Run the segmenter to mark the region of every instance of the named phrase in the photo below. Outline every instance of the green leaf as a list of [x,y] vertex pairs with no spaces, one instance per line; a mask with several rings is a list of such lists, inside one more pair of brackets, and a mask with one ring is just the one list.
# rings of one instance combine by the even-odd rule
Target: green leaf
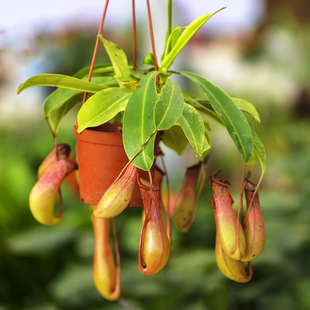
[[189,143],[182,129],[179,125],[175,125],[170,128],[171,129],[166,130],[164,134],[161,138],[164,144],[169,148],[175,151],[178,155],[182,155]]
[[155,124],[157,130],[166,130],[173,126],[182,114],[184,104],[184,100],[181,88],[177,83],[169,79],[168,79],[165,84],[158,100],[155,107]]
[[254,105],[247,101],[243,99],[237,98],[232,98],[234,102],[235,102],[239,109],[243,111],[248,113],[249,114],[258,122],[260,122],[260,117]]
[[126,89],[122,88],[109,88],[96,93],[96,94],[89,98],[81,108],[78,114],[77,121],[78,119],[78,131],[79,133],[86,128],[91,127],[95,127],[105,123],[111,119],[121,111],[124,111],[132,92]]
[[264,146],[256,133],[252,130],[253,137],[254,141],[254,151],[260,162],[262,169],[262,173],[265,173],[266,171],[266,155]]
[[204,124],[205,128],[209,130],[211,130],[211,127],[209,121],[209,117],[207,118],[206,116],[210,116],[206,113],[204,113],[205,111],[198,108],[197,111],[199,112]]
[[190,104],[198,110],[198,111],[201,115],[204,122],[204,123],[208,123],[207,119],[205,118],[206,114],[207,116],[212,118],[218,122],[222,125],[224,125],[222,121],[216,113],[213,108],[209,102],[204,102],[199,100],[193,99],[187,97],[186,99],[185,97],[185,102]]
[[204,138],[203,147],[200,157],[201,161],[204,161],[205,159],[208,155],[211,148],[211,144],[210,146],[208,137],[205,136]]
[[204,24],[209,18],[215,14],[207,14],[200,17],[196,19],[190,24],[188,25],[182,33],[173,47],[166,57],[165,56],[162,62],[161,69],[164,73],[168,71],[169,67],[171,66],[173,62],[176,57],[192,37]]
[[[78,94],[84,94],[84,92],[70,89],[62,88],[58,88],[48,96],[44,102],[43,107],[44,115],[47,116],[52,110],[61,108],[65,103],[73,97],[74,97]],[[117,83],[117,80],[113,77],[93,77],[91,81],[97,84],[105,85],[106,86],[112,84],[112,85]]]
[[152,71],[142,78],[136,89],[131,95],[124,113],[123,130],[123,140],[126,153],[129,159],[131,159],[136,156],[133,162],[134,165],[143,170],[149,170],[153,164],[154,156],[154,143],[156,130],[154,118],[154,108],[157,101],[156,80],[157,71]]
[[242,155],[245,161],[248,162],[251,157],[254,148],[254,144],[252,135],[250,127],[244,115],[243,114],[231,98],[221,89],[204,78],[190,72],[183,71],[178,73],[186,77],[196,83],[205,93],[208,97],[213,108],[217,114],[221,119],[225,125],[228,132],[236,146]]
[[71,76],[56,74],[40,74],[32,77],[27,80],[18,87],[17,94],[28,88],[36,86],[48,86],[65,88],[82,91],[91,93],[95,93],[107,87],[105,86],[101,85],[76,78]]
[[148,66],[146,65],[153,66],[154,66],[154,58],[153,53],[149,52],[145,57],[143,61],[143,65]]
[[131,91],[135,90],[138,84],[138,82],[136,81],[123,82],[119,81],[118,83],[121,88],[126,88],[124,89],[133,90]]
[[130,69],[131,76],[137,80],[138,81],[139,81],[144,77],[146,73],[145,72],[147,71],[141,71],[141,72],[137,70]]
[[47,121],[48,121],[50,128],[54,134],[57,134],[59,130],[60,125],[63,118],[75,105],[82,102],[84,94],[83,92],[79,92],[79,93],[71,97],[60,107],[56,109],[51,110],[47,116],[46,117]]
[[204,139],[203,141],[203,145],[200,157],[200,159],[203,163],[205,159],[208,155],[211,148],[211,144],[209,136],[207,132],[205,131]]
[[195,108],[188,104],[184,103],[184,107],[182,115],[179,119],[179,122],[183,130],[186,137],[192,146],[195,152],[198,156],[202,155],[204,144],[204,136],[205,130],[203,122],[201,117],[199,113]]
[[161,57],[161,61],[163,61],[163,60],[175,45],[179,37],[180,37],[181,31],[184,27],[177,27],[173,28],[169,36],[167,32],[166,36],[165,47],[164,52]]
[[[62,88],[58,88],[46,98],[43,105],[43,109],[45,117],[46,117],[51,129],[55,134],[58,132],[60,124],[63,118],[74,106],[82,101],[84,94],[84,92],[79,91],[75,90]],[[92,82],[100,83],[103,85],[116,84],[116,79],[113,77],[107,77],[93,77]]]
[[127,58],[125,53],[120,47],[113,43],[103,38],[101,34],[97,37],[102,41],[105,48],[108,54],[114,69],[115,73],[118,78],[127,77],[131,76],[130,75],[130,70],[129,70]]
[[[108,75],[106,74],[114,75],[114,69],[112,65],[110,64],[102,64],[100,65],[95,65],[92,72],[92,77],[93,77],[100,74]],[[83,68],[74,74],[74,78],[75,77],[82,79],[83,78],[88,77],[90,66]]]
[[[59,109],[62,106],[69,100],[74,97],[83,97],[84,92],[79,91],[70,89],[58,88],[48,96],[45,100],[43,104],[43,111],[46,118],[50,112],[55,109]],[[81,96],[76,96],[79,95]]]
[[177,42],[179,38],[183,27],[176,27],[172,30],[171,34],[170,43],[170,49],[173,49]]
[[[192,104],[192,105],[197,108],[201,107],[207,111],[205,112],[218,121],[220,120],[213,108],[210,102],[207,98],[203,99],[188,97],[188,94],[185,98],[185,102]],[[260,122],[260,118],[258,113],[254,105],[247,101],[243,99],[237,98],[231,98],[235,103],[241,111],[245,112],[252,116],[257,122]]]
[[247,163],[247,165],[248,165],[252,167],[256,166],[259,160],[257,156],[257,153],[255,151],[255,144],[254,146],[254,150],[250,159]]

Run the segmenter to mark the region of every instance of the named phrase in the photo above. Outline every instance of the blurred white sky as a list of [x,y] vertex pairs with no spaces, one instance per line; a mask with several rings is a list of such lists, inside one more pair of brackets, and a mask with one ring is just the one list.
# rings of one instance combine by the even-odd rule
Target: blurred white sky
[[[0,49],[5,41],[6,48],[18,40],[24,39],[32,35],[39,29],[45,29],[51,31],[62,28],[71,23],[99,25],[100,20],[103,8],[105,4],[105,0],[55,0],[51,1],[33,0],[10,0],[2,3],[0,14],[0,39],[2,35]],[[249,30],[253,27],[263,18],[264,12],[264,0],[174,0],[175,13],[177,13],[177,19],[181,21],[183,26],[201,15],[208,13],[212,13],[222,7],[226,6],[227,8],[208,22],[208,30],[213,31],[228,32],[232,33]],[[110,0],[108,10],[105,27],[114,26],[131,22],[131,0]],[[153,15],[157,14],[162,21],[166,21],[166,6],[167,0],[150,0]],[[146,0],[136,0],[137,20],[146,17]]]

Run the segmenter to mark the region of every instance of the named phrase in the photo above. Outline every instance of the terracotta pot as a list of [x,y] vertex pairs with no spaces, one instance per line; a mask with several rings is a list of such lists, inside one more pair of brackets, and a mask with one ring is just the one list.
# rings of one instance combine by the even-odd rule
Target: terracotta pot
[[[85,129],[81,133],[77,133],[76,127],[74,127],[75,131],[75,137],[77,141],[77,157],[79,173],[80,199],[87,204],[97,205],[102,196],[114,181],[128,161],[123,145],[121,129],[123,124],[105,124],[97,127]],[[141,206],[143,205],[138,186],[136,185],[130,205],[132,207]],[[157,139],[157,146],[159,142],[159,139]],[[148,173],[143,171],[143,175]]]

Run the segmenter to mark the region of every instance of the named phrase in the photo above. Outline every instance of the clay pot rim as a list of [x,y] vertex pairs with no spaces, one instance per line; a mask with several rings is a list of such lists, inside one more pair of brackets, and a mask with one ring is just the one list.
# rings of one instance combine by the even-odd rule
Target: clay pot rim
[[122,124],[118,123],[107,123],[97,127],[89,128],[84,129],[81,133],[77,133],[77,125],[74,126],[75,138],[80,141],[97,144],[112,145],[116,146],[123,147],[123,143],[122,134],[120,130],[122,128]]

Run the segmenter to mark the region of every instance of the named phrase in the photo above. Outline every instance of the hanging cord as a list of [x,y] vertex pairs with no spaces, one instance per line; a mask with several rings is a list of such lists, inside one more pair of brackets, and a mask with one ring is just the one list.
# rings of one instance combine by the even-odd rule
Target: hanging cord
[[[168,39],[172,31],[172,0],[168,0],[168,13],[167,20],[168,18],[167,33],[167,37]],[[168,46],[168,53],[170,52],[171,48],[171,41]]]
[[[153,30],[152,22],[151,11],[150,7],[149,0],[146,0],[147,4],[148,16],[149,23],[150,33],[152,48],[153,55],[154,61],[154,65],[155,71],[158,71],[157,60],[155,45],[154,35]],[[156,82],[158,86],[159,84],[159,77],[157,74],[156,78]]]
[[[103,27],[106,15],[107,9],[109,2],[109,0],[106,0],[106,2],[103,13],[102,17],[98,31],[98,34],[96,40],[95,46],[91,63],[88,77],[87,81],[90,82],[92,75],[93,70],[97,54],[99,44],[99,40],[100,41],[98,37],[102,32]],[[82,103],[83,104],[85,103],[87,95],[87,91],[86,93],[85,91],[84,96]]]

